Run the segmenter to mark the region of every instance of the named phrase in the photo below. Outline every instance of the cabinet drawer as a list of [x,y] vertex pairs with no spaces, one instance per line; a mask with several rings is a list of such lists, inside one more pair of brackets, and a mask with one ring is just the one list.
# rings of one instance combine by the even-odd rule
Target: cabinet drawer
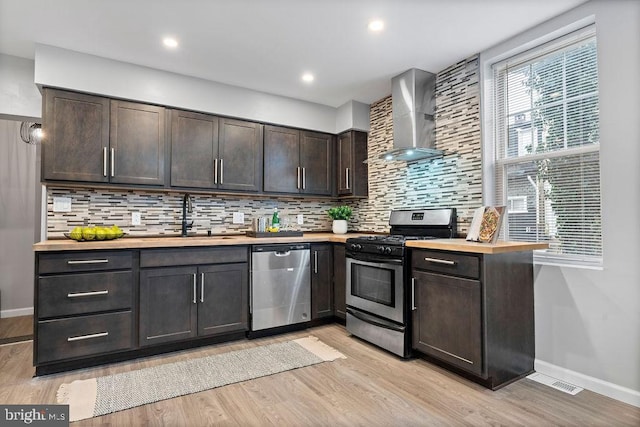
[[469,255],[464,255],[455,253],[434,251],[412,250],[412,268],[437,272],[476,279],[480,277],[480,260],[477,256]]
[[104,314],[38,322],[37,357],[37,363],[43,363],[116,351],[130,349],[132,345],[132,311]]
[[244,246],[237,247],[233,246],[227,246],[223,247],[187,248],[175,249],[165,249],[143,250],[140,254],[140,268],[188,265],[229,263],[244,262],[248,262],[248,248]]
[[88,273],[41,277],[38,281],[38,317],[43,318],[131,308],[133,295],[133,273],[129,271],[118,271],[114,272]]
[[133,263],[131,251],[88,251],[86,252],[78,252],[48,253],[39,255],[39,274],[75,272],[102,270],[126,269],[131,268]]

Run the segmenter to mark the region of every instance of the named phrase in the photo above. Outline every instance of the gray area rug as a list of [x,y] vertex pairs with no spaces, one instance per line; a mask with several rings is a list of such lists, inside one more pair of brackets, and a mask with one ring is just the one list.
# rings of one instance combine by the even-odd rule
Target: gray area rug
[[334,349],[312,336],[305,338],[225,353],[191,360],[176,362],[138,370],[85,380],[80,380],[61,385],[57,393],[58,404],[70,404],[70,422],[120,411],[142,405],[282,372],[346,357]]

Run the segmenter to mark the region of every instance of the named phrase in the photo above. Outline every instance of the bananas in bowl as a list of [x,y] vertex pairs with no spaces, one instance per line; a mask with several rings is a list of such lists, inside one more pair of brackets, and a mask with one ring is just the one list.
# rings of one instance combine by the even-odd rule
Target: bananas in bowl
[[64,233],[65,237],[78,241],[110,240],[122,237],[125,234],[118,226],[114,225],[110,227],[97,226],[81,227],[79,226],[74,228],[70,233]]

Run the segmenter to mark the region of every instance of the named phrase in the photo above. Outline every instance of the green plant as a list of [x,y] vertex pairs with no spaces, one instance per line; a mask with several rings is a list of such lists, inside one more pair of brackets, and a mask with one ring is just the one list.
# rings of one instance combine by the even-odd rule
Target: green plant
[[339,207],[330,208],[328,211],[328,215],[334,220],[349,220],[352,215],[352,209],[348,206],[344,205]]

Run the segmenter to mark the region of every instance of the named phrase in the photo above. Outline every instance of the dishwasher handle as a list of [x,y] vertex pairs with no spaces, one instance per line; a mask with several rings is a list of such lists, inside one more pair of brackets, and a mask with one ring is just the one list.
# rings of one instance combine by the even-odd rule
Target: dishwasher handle
[[291,251],[289,250],[285,251],[278,251],[274,252],[274,255],[277,257],[286,257],[291,255]]

